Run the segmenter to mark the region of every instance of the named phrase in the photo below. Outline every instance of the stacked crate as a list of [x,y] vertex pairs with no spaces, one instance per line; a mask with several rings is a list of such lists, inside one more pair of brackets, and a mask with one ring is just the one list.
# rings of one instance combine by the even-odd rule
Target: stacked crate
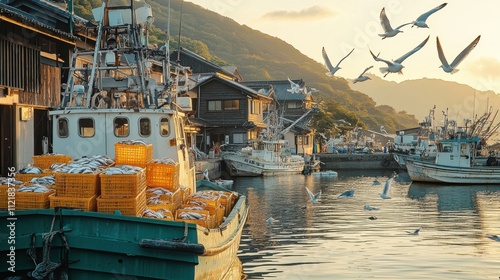
[[49,196],[55,192],[52,188],[41,185],[24,185],[16,188],[15,197],[15,210],[37,209],[49,208]]
[[[217,195],[205,192],[196,192],[198,193],[191,194],[176,212],[176,220],[181,221],[200,224],[208,228],[213,228],[217,227],[222,223],[224,215],[225,209],[221,202],[221,198]],[[190,217],[199,217],[199,219],[190,219]],[[193,213],[194,210],[194,215],[189,215],[189,213]],[[203,214],[201,216],[196,214]]]
[[153,157],[153,144],[142,144],[137,142],[129,141],[125,141],[127,142],[115,143],[115,165],[127,165],[136,166],[140,167],[145,168],[148,163],[152,161]]
[[111,167],[115,170],[127,170],[125,174],[112,174],[115,172],[108,172],[105,170],[100,174],[101,194],[97,199],[97,206],[98,212],[111,213],[118,211],[123,215],[141,217],[146,207],[146,176],[144,168],[122,165],[123,166]]
[[148,201],[147,208],[152,211],[161,211],[163,212],[168,211],[174,214],[181,204],[182,204],[184,192],[179,188],[179,163],[173,161],[168,159],[156,159],[146,165],[147,195]]
[[96,199],[100,192],[100,180],[99,175],[104,167],[108,165],[104,159],[109,159],[105,156],[95,156],[78,159],[56,169],[54,174],[55,178],[55,195],[50,197],[50,208],[60,207],[73,208],[88,211],[96,211]]
[[71,162],[72,158],[72,157],[67,155],[61,154],[47,154],[43,155],[33,156],[33,166],[37,166],[41,168],[42,169],[49,169],[54,164],[65,164]]

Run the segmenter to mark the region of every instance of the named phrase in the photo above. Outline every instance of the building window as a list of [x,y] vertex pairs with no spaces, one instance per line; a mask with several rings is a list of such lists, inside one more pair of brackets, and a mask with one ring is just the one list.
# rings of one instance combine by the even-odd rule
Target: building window
[[233,133],[233,143],[238,144],[246,143],[247,140],[246,133]]
[[292,109],[298,108],[302,108],[302,102],[288,102],[287,104],[287,108]]
[[208,101],[208,110],[211,111],[217,111],[222,110],[222,101],[218,100],[220,101]]
[[169,122],[168,118],[161,118],[160,123],[160,135],[163,136],[168,136],[170,131]]
[[129,136],[129,122],[127,118],[122,117],[118,117],[114,119],[114,135],[117,137],[125,137]]
[[68,137],[69,133],[68,119],[64,118],[60,118],[58,121],[58,136],[62,138]]
[[94,120],[91,118],[82,118],[78,120],[79,135],[82,137],[93,137],[95,134]]
[[239,110],[239,100],[225,100],[224,103],[224,110]]
[[257,115],[261,113],[261,102],[260,102],[257,100],[252,100],[251,105],[251,114],[257,114]]
[[150,136],[151,134],[151,122],[149,118],[140,118],[139,121],[139,135],[145,137]]

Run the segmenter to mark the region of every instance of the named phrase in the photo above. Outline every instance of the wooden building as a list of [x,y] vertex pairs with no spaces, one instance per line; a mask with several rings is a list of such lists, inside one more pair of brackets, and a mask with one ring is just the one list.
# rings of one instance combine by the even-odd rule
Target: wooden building
[[274,99],[282,112],[283,123],[285,131],[284,138],[294,154],[310,155],[318,151],[314,151],[314,140],[315,132],[314,128],[309,127],[309,122],[311,118],[317,111],[317,106],[313,98],[312,93],[306,86],[304,81],[300,80],[292,80],[304,89],[299,93],[292,93],[287,90],[291,89],[289,80],[272,80],[270,81],[258,81],[242,82],[242,84],[267,94]]
[[49,151],[50,147],[51,130],[48,118],[48,109],[59,105],[60,98],[62,69],[66,66],[69,59],[70,53],[75,46],[78,38],[72,35],[73,22],[71,14],[64,8],[44,1],[37,0],[31,1],[10,0],[0,2],[0,140],[0,174],[5,176],[9,167],[20,168],[33,162],[32,156]]

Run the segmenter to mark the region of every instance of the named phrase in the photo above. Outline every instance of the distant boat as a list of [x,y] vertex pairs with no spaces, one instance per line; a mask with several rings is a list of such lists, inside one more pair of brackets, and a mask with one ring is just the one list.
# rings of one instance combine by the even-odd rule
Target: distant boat
[[475,137],[462,139],[460,137],[452,139],[441,140],[438,145],[438,152],[435,161],[431,162],[409,158],[406,159],[406,165],[409,176],[412,181],[443,183],[470,184],[496,184],[500,183],[500,161],[495,157],[488,158],[487,165],[474,165],[475,154],[479,141],[479,137]]

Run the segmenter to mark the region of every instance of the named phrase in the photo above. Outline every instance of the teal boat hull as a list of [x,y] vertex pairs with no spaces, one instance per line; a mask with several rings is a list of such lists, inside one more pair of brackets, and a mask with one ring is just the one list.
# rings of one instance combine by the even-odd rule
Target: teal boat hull
[[[49,263],[62,263],[63,267],[58,270],[68,274],[71,280],[87,279],[227,279],[228,273],[233,273],[234,266],[240,264],[237,254],[242,230],[248,214],[248,205],[244,196],[240,196],[230,214],[218,228],[209,229],[193,224],[94,212],[66,209],[43,209],[16,211],[14,216],[9,216],[7,211],[0,212],[0,217],[4,230],[10,222],[15,222],[15,230],[9,231],[2,230],[0,234],[0,263],[7,264],[14,251],[15,274],[9,266],[2,265],[2,278],[17,275],[24,275],[35,270],[35,263],[27,254],[28,249],[36,253],[36,262],[44,264]],[[50,247],[44,241],[44,237],[50,232],[54,233]],[[16,244],[8,244],[9,236],[14,236]],[[17,220],[7,220],[13,217]]]

